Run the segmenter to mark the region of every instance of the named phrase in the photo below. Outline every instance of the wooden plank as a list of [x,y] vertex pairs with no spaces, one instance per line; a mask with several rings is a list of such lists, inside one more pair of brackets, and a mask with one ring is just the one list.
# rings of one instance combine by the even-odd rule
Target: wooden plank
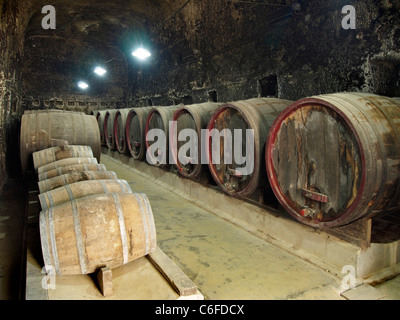
[[384,298],[385,298],[385,294],[381,292],[377,289],[367,284],[363,284],[353,289],[351,289],[340,294],[340,295],[348,300],[380,300]]
[[158,247],[157,247],[155,251],[147,256],[150,261],[159,271],[166,279],[170,284],[177,292],[181,296],[187,296],[194,295],[198,292],[197,287],[179,267]]
[[366,248],[370,246],[371,241],[372,219],[360,219],[348,225],[335,228],[329,229],[322,228],[323,231],[329,234],[336,236],[341,239],[361,247],[362,248]]

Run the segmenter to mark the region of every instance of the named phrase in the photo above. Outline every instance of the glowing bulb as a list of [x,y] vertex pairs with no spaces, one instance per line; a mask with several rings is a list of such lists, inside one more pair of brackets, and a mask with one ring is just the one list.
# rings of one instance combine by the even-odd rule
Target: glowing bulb
[[141,60],[144,60],[150,57],[151,55],[151,54],[148,50],[141,48],[139,48],[132,52],[132,55]]
[[102,76],[108,71],[103,68],[99,66],[97,66],[94,71],[97,75]]
[[90,86],[85,82],[83,81],[79,81],[78,83],[78,87],[82,89],[86,89]]

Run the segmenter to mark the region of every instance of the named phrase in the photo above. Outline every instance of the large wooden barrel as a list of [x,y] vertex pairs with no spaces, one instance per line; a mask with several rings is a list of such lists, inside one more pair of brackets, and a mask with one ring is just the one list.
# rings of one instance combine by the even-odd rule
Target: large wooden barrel
[[125,133],[127,117],[129,113],[132,108],[124,108],[126,109],[121,109],[117,110],[116,114],[115,114],[113,130],[114,130],[114,134],[115,146],[119,153],[124,154],[128,152],[129,151],[127,146]]
[[84,158],[93,158],[94,156],[92,150],[90,146],[76,146],[64,145],[62,146],[52,147],[35,152],[32,154],[33,158],[33,163],[35,171],[40,167],[45,165],[62,159],[69,158],[79,157]]
[[132,157],[137,160],[142,160],[145,156],[146,149],[145,134],[145,124],[149,113],[152,109],[152,107],[142,107],[140,108],[135,108],[131,109],[127,116],[126,125],[126,131],[125,135],[127,140],[127,146]]
[[99,129],[101,146],[102,145],[104,146],[106,145],[105,141],[104,128],[104,120],[107,110],[94,110],[96,111],[92,111],[92,113],[95,117],[97,121]]
[[20,143],[20,153],[22,172],[25,174],[30,163],[32,153],[40,150],[59,145],[83,145],[90,146],[95,157],[100,161],[101,150],[100,141],[100,136],[99,131],[95,117],[78,113],[53,111],[49,110],[45,112],[27,113],[22,116],[21,122]]
[[156,247],[156,231],[150,203],[145,194],[114,193],[110,194],[95,195],[81,198],[41,211],[39,220],[41,245],[44,262],[47,267],[53,267],[58,275],[71,275],[92,273],[102,267],[119,267],[154,251]]
[[[184,106],[176,110],[173,116],[173,123],[172,132],[170,132],[170,146],[172,146],[171,152],[174,159],[175,166],[177,167],[179,173],[185,177],[193,179],[199,177],[202,171],[203,166],[208,164],[202,164],[201,160],[203,152],[208,152],[204,148],[204,142],[202,145],[202,130],[206,129],[209,122],[212,116],[215,112],[223,103],[217,103],[207,102],[209,103],[196,104]],[[192,137],[185,137],[185,141],[179,141],[179,135],[183,129],[190,129],[196,134],[197,138],[197,145],[191,145],[195,140],[196,138]],[[180,154],[180,149],[188,143],[191,147],[190,149],[184,149],[186,150],[185,154]],[[191,150],[193,154],[189,154]],[[196,149],[197,153],[193,151]],[[181,158],[183,162],[180,161]]]
[[38,182],[39,192],[42,193],[55,189],[64,185],[69,184],[80,181],[92,180],[107,179],[117,179],[116,173],[112,171],[75,171],[48,179],[44,180]]
[[271,129],[266,149],[266,165],[270,184],[276,196],[284,208],[299,221],[314,227],[335,227],[345,225],[365,216],[370,218],[391,208],[400,209],[400,102],[386,97],[365,93],[338,93],[302,99],[292,104],[277,118]]
[[78,164],[98,164],[98,162],[96,158],[65,158],[67,159],[58,160],[56,161],[43,166],[37,169],[38,175],[40,175],[51,170],[52,170],[63,167]]
[[[153,107],[151,111],[150,111],[146,120],[145,130],[146,144],[147,151],[146,158],[149,163],[156,166],[166,166],[169,162],[169,122],[172,121],[172,118],[175,111],[183,105],[178,105],[176,106],[169,106]],[[148,136],[148,132],[153,129],[158,129],[163,131],[165,135],[165,145],[161,149],[153,150],[149,149],[156,141],[150,141]],[[156,158],[160,158],[163,160],[160,161]]]
[[72,172],[81,171],[107,171],[107,170],[104,164],[88,164],[84,163],[86,164],[78,164],[62,167],[57,168],[40,174],[39,176],[38,174],[38,181],[40,181],[52,178],[65,174]]
[[[233,102],[222,105],[214,114],[210,120],[208,126],[209,134],[206,140],[208,155],[208,163],[210,171],[215,181],[224,192],[230,195],[241,197],[247,196],[255,192],[259,186],[261,178],[266,176],[264,162],[264,149],[269,129],[276,118],[292,101],[273,98],[258,98]],[[231,150],[226,153],[225,142],[229,140],[224,138],[214,139],[210,136],[210,129],[222,134],[225,131],[232,136],[231,145],[227,145]],[[235,138],[235,130],[239,130],[242,141],[236,148],[242,147],[241,154],[239,149],[235,151],[242,155],[249,155],[244,159],[242,164],[235,159],[233,146],[241,142]],[[250,154],[250,143],[254,142],[254,153]],[[213,159],[214,150],[216,153],[219,147],[220,152],[214,158],[220,158],[219,163],[217,159]],[[253,138],[250,134],[247,138],[247,130],[253,133]],[[231,159],[224,159],[229,155]]]
[[111,150],[115,150],[116,146],[115,144],[114,129],[114,121],[117,110],[107,110],[107,111],[104,117],[103,129],[105,142],[106,146]]
[[107,179],[105,180],[101,179],[99,180],[93,180],[81,181],[65,185],[47,192],[39,194],[39,199],[42,210],[62,204],[69,201],[92,195],[100,194],[123,193],[133,193],[129,185],[125,180],[113,179]]

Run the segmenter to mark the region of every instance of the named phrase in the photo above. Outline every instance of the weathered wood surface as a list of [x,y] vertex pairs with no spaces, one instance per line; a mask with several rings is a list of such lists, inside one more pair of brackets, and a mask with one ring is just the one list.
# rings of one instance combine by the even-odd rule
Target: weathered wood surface
[[121,194],[98,195],[90,196],[71,201],[40,212],[40,232],[41,244],[44,262],[47,267],[53,267],[58,275],[88,274],[95,272],[99,269],[105,267],[112,268],[121,266],[146,255],[154,251],[156,247],[156,230],[149,200],[144,194]]
[[349,223],[363,217],[372,218],[377,212],[400,205],[400,103],[392,99],[371,94],[355,93],[343,93],[315,97],[301,100],[295,103],[282,113],[271,130],[267,148],[267,167],[270,183],[281,204],[297,219],[307,224],[318,227],[335,227]]
[[80,164],[98,164],[98,162],[96,158],[65,158],[67,159],[58,160],[49,164],[43,166],[38,168],[37,170],[37,174],[40,175],[44,173],[55,169],[73,165]]
[[120,109],[116,111],[114,122],[113,130],[116,149],[117,149],[119,153],[126,154],[129,150],[126,141],[126,125],[127,117],[129,113],[132,108],[126,108],[124,109]]
[[125,135],[127,139],[127,143],[128,149],[132,157],[137,160],[142,160],[145,156],[146,151],[145,132],[145,126],[147,118],[149,113],[152,109],[152,107],[142,107],[140,108],[135,108],[131,109],[127,117],[126,126],[126,131]]
[[116,146],[115,144],[114,129],[114,123],[115,117],[117,110],[107,110],[107,111],[104,117],[103,128],[105,144],[111,150],[115,150]]
[[39,194],[39,199],[42,210],[62,204],[66,202],[81,198],[87,196],[99,194],[124,193],[133,193],[129,185],[125,180],[115,179],[99,179],[97,180],[93,180],[81,181],[65,185],[49,191]]
[[52,178],[41,181],[38,182],[39,191],[42,193],[50,191],[60,187],[66,185],[76,182],[89,180],[112,179],[117,179],[115,172],[111,171],[75,171]]
[[53,178],[60,175],[78,171],[107,171],[105,165],[101,164],[77,164],[73,165],[62,167],[57,168],[43,173],[39,175],[38,176],[38,181],[40,181],[48,179]]

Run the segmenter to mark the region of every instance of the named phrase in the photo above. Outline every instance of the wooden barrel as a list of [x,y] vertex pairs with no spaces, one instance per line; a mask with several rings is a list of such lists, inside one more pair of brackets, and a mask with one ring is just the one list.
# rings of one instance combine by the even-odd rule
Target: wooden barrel
[[22,172],[25,174],[30,163],[32,153],[40,150],[59,145],[83,145],[90,146],[95,157],[100,161],[100,156],[101,152],[100,145],[100,135],[96,120],[94,116],[85,115],[80,113],[51,111],[46,112],[28,113],[23,115],[21,120],[20,143],[20,153]]
[[52,147],[45,149],[32,153],[33,159],[33,163],[35,171],[40,167],[45,165],[62,159],[69,158],[79,157],[84,158],[93,158],[94,156],[92,150],[90,146],[71,146],[67,145],[63,146]]
[[127,116],[126,125],[126,132],[125,134],[127,142],[127,146],[132,157],[137,160],[142,160],[145,156],[146,149],[145,134],[145,124],[149,113],[152,109],[152,107],[142,107],[140,108],[135,108],[131,109]]
[[[263,176],[265,177],[264,154],[265,143],[268,135],[268,130],[280,112],[284,110],[293,101],[273,98],[258,98],[228,103],[223,105],[215,112],[208,125],[208,129],[212,130],[216,129],[217,134],[225,131],[232,136],[231,151],[225,152],[225,138],[212,139],[209,132],[206,142],[206,146],[208,153],[208,163],[210,171],[215,181],[224,192],[230,195],[241,197],[250,195],[256,191]],[[238,130],[241,135],[242,142],[241,143],[242,151],[240,155],[250,153],[250,143],[254,140],[254,154],[249,154],[242,165],[235,159],[234,154],[233,145],[239,144],[240,140],[236,142],[234,130]],[[219,159],[220,164],[218,164],[218,159],[213,159],[213,155],[215,148],[220,148]],[[247,141],[247,130],[253,133],[254,139],[250,136],[249,141]],[[225,159],[226,155],[230,155],[231,159]]]
[[48,179],[44,180],[38,182],[39,192],[42,193],[52,190],[65,185],[80,181],[92,180],[109,179],[117,179],[115,172],[111,171],[75,171]]
[[72,172],[81,171],[107,171],[107,170],[104,164],[76,164],[74,165],[73,165],[62,167],[57,168],[43,173],[38,176],[38,181],[40,181],[52,178],[65,174]]
[[66,202],[78,199],[84,197],[97,194],[126,193],[133,193],[129,185],[125,180],[113,179],[107,179],[105,180],[93,180],[81,181],[65,185],[47,192],[39,194],[39,199],[42,210],[62,204]]
[[41,167],[40,166],[37,170],[39,176],[40,175],[51,170],[52,170],[63,167],[78,164],[98,164],[98,162],[96,158],[65,158],[67,159],[58,160],[52,163],[50,163]]
[[71,275],[92,273],[103,267],[113,268],[121,266],[146,255],[154,251],[156,247],[156,231],[150,203],[145,194],[114,193],[110,194],[94,195],[74,200],[42,211],[39,220],[41,245],[44,262],[47,267],[53,267],[58,275]]
[[103,129],[105,142],[106,146],[111,150],[115,150],[116,146],[115,144],[114,129],[114,121],[117,110],[107,110],[107,111],[104,117]]
[[[170,146],[172,146],[171,153],[174,159],[175,166],[177,167],[179,173],[185,177],[193,179],[199,177],[202,171],[203,165],[201,161],[202,153],[206,151],[202,143],[202,130],[206,129],[209,122],[212,116],[223,103],[215,103],[210,102],[206,103],[184,106],[176,110],[173,116],[174,124],[170,133]],[[186,150],[186,154],[179,156],[181,148],[186,144],[189,143],[188,139],[192,142],[196,139],[194,137],[187,138],[183,141],[178,141],[179,135],[183,129],[190,129],[197,134],[197,145],[191,147],[197,149],[197,154],[195,153],[190,154],[190,150]],[[179,159],[179,158],[183,159],[183,164]]]
[[[150,111],[146,120],[145,130],[146,144],[147,151],[146,158],[149,163],[156,166],[166,166],[169,162],[169,122],[172,121],[172,118],[175,111],[183,105],[178,105],[180,106],[153,107],[151,111]],[[161,149],[158,148],[152,152],[148,148],[156,142],[148,140],[148,132],[153,129],[159,129],[163,131],[166,139],[165,144]],[[164,160],[158,161],[157,157],[160,157]],[[164,150],[164,154],[162,154],[162,150]],[[157,155],[154,154],[155,151]]]
[[364,93],[336,93],[299,100],[286,109],[276,120],[271,129],[266,149],[266,166],[271,187],[283,207],[298,220],[314,227],[335,227],[348,224],[360,218],[367,217],[371,218],[391,208],[400,209],[400,102],[386,97]]
[[107,111],[108,110],[95,110],[97,111],[92,111],[92,112],[96,119],[98,124],[100,136],[100,141],[101,145],[105,146],[106,145],[105,141],[104,128],[104,118]]
[[124,154],[128,152],[129,151],[127,146],[126,139],[125,131],[126,127],[127,116],[132,108],[128,108],[124,109],[118,109],[115,115],[113,130],[114,130],[114,137],[116,149],[117,149],[119,153]]

